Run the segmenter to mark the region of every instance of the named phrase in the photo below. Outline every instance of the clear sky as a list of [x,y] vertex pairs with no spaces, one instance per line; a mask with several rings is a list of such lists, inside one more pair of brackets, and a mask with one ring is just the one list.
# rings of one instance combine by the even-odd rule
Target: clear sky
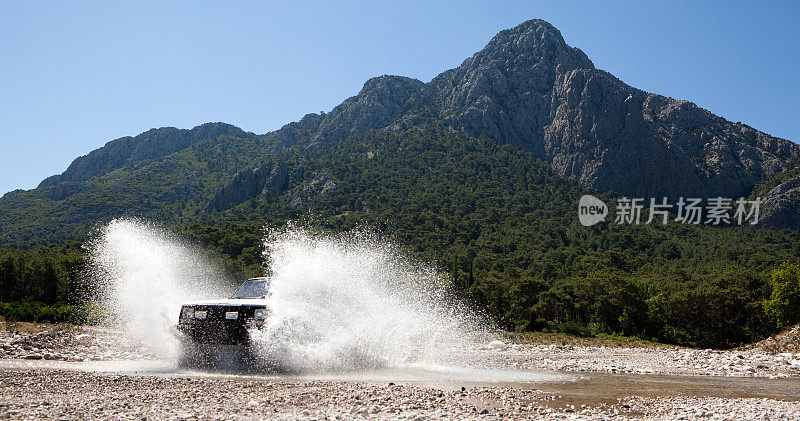
[[557,2],[467,1],[317,2],[159,1],[0,1],[0,194],[18,188],[31,189],[47,176],[62,172],[75,157],[88,153],[112,139],[163,126],[190,128],[208,121],[225,121],[261,135],[312,112],[326,111],[358,92],[366,79],[387,73],[418,78],[426,82],[481,49],[495,33],[532,18],[543,18],[558,27],[568,44],[581,48],[598,67],[641,89],[691,101],[733,121],[741,121],[765,132],[795,141],[800,140],[800,2]]

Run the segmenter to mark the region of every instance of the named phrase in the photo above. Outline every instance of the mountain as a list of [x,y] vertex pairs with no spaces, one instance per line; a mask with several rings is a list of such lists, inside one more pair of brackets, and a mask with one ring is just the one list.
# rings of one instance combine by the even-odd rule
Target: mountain
[[125,137],[113,140],[102,147],[74,160],[63,174],[48,177],[40,183],[39,187],[54,186],[64,183],[82,182],[94,177],[106,174],[127,164],[141,162],[150,159],[168,156],[204,139],[216,138],[222,135],[228,135],[240,137],[254,137],[253,133],[247,133],[237,127],[223,123],[207,123],[188,130],[183,130],[171,127],[150,130],[134,137]]
[[[522,330],[546,329],[583,335],[618,333],[701,347],[732,346],[762,338],[775,332],[761,305],[769,296],[770,271],[800,256],[800,240],[795,231],[752,227],[706,227],[673,223],[630,226],[607,223],[584,228],[576,219],[575,204],[589,189],[559,174],[528,150],[444,128],[410,130],[375,130],[315,147],[283,146],[275,135],[249,139],[226,136],[202,140],[170,156],[132,163],[83,183],[85,189],[54,203],[48,196],[55,187],[49,186],[18,194],[13,202],[25,206],[2,209],[3,229],[14,226],[13,240],[25,245],[68,240],[83,240],[94,224],[121,215],[139,216],[169,225],[181,237],[214,254],[215,262],[239,277],[263,275],[263,227],[293,225],[338,232],[367,227],[388,238],[414,260],[431,264],[449,280],[455,292],[487,310],[504,327]],[[0,248],[0,302],[31,301],[58,302],[77,286],[85,285],[77,254],[67,244],[21,251]],[[615,196],[608,194],[599,197],[610,204]],[[758,187],[767,189],[777,179]]]
[[347,100],[324,116],[310,115],[303,119],[308,135],[297,138],[296,126],[290,125],[277,132],[288,141],[304,140],[311,144],[339,141],[347,136],[373,129],[397,130],[441,124],[477,137],[486,136],[498,142],[516,145],[549,162],[558,174],[580,181],[597,192],[612,191],[632,197],[737,197],[748,194],[759,180],[790,168],[800,155],[800,146],[756,130],[744,124],[730,122],[688,102],[645,92],[627,85],[605,71],[598,70],[583,52],[566,44],[558,30],[543,20],[531,20],[495,36],[487,46],[457,67],[440,74],[427,84],[406,77],[384,76],[368,80],[359,94]]
[[[260,136],[223,123],[208,123],[186,131],[169,127],[118,139],[75,160],[64,173],[48,178],[33,190],[8,192],[0,200],[0,302],[63,302],[84,283],[80,246],[101,223],[122,216],[145,218],[167,226],[213,253],[219,264],[241,277],[263,274],[263,226],[285,226],[288,221],[334,232],[368,227],[389,238],[409,255],[446,273],[455,293],[486,310],[502,326],[519,330],[552,330],[578,334],[619,333],[692,346],[735,346],[773,334],[778,327],[764,309],[764,302],[781,298],[771,297],[774,270],[790,271],[800,252],[800,153],[798,145],[716,116],[690,103],[636,90],[596,67],[583,52],[566,44],[558,30],[542,20],[532,20],[498,34],[478,53],[427,83],[396,75],[369,79],[359,93],[326,113],[310,114],[275,131]],[[612,204],[621,194],[636,197],[762,197],[761,226],[716,227],[679,224],[620,225],[610,222],[583,227],[574,212],[580,196],[591,193]]]
[[531,20],[496,35],[481,51],[426,83],[408,77],[382,76],[367,80],[360,92],[325,114],[310,114],[271,133],[256,135],[224,123],[208,123],[189,130],[162,128],[108,142],[105,146],[75,160],[64,173],[45,179],[35,190],[11,192],[0,198],[0,245],[23,247],[72,239],[79,240],[98,222],[125,214],[153,218],[172,223],[211,218],[217,213],[235,214],[244,203],[254,200],[285,204],[288,213],[313,206],[317,199],[344,185],[326,168],[309,169],[316,153],[379,130],[402,135],[422,131],[464,133],[468,139],[486,138],[498,144],[511,146],[547,163],[557,175],[573,180],[598,194],[606,192],[636,197],[741,197],[765,189],[764,225],[800,229],[800,205],[796,183],[790,176],[800,161],[800,146],[756,130],[744,124],[730,122],[688,102],[641,91],[596,68],[583,51],[567,45],[559,31],[544,20]]

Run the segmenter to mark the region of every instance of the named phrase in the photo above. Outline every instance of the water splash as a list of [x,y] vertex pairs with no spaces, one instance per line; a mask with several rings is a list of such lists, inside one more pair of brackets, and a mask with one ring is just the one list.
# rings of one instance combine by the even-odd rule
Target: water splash
[[161,357],[170,360],[176,360],[180,349],[179,341],[170,329],[177,323],[181,304],[192,300],[225,297],[230,293],[223,275],[204,260],[201,253],[166,231],[145,222],[127,219],[118,219],[99,230],[98,234],[87,246],[90,257],[90,265],[96,288],[94,299],[102,304],[106,323],[120,328],[130,339],[141,342]]
[[[412,262],[395,246],[366,231],[357,231],[340,235],[321,234],[290,226],[270,233],[265,240],[266,254],[273,278],[269,301],[272,314],[264,329],[251,332],[255,353],[267,366],[298,373],[327,373],[359,370],[404,368],[453,363],[475,335],[485,333],[481,317],[468,310],[449,294],[446,279],[431,267]],[[88,247],[97,288],[96,300],[102,303],[109,324],[119,327],[129,338],[142,342],[164,360],[177,362],[182,345],[172,331],[183,303],[230,296],[231,286],[219,272],[201,258],[202,253],[166,231],[146,222],[123,219],[113,221],[102,229]]]
[[264,244],[273,275],[271,303],[272,315],[264,329],[251,333],[260,355],[282,369],[298,372],[326,372],[401,367],[422,363],[449,363],[476,334],[483,333],[481,318],[461,305],[448,294],[445,280],[432,268],[410,262],[391,244],[379,240],[375,235],[362,231],[338,235],[322,235],[292,226],[269,234]]

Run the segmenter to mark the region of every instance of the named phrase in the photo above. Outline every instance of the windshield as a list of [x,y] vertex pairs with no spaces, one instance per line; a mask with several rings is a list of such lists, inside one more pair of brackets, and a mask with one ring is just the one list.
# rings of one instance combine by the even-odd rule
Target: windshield
[[269,279],[250,279],[240,286],[231,298],[264,298],[267,296],[270,283]]

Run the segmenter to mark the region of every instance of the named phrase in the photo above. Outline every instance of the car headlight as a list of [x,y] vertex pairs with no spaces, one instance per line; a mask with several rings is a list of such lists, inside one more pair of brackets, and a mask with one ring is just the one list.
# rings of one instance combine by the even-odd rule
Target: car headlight
[[270,309],[263,308],[259,308],[261,309],[256,309],[254,313],[254,319],[259,320],[263,320],[267,319],[270,315],[271,314],[269,310]]
[[191,319],[195,317],[195,311],[193,308],[189,307],[185,307],[183,308],[182,308],[180,317],[182,321],[183,320]]

